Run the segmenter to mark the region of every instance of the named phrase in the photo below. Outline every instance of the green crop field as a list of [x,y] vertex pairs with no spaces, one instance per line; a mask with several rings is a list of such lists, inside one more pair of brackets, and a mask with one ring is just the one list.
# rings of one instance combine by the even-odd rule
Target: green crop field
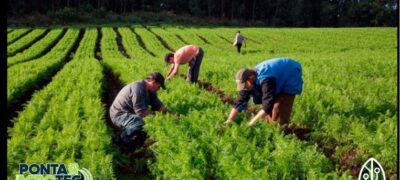
[[[8,28],[7,88],[8,122],[7,157],[7,179],[16,179],[19,163],[64,163],[75,162],[89,170],[95,179],[130,179],[135,178],[152,179],[156,178],[165,179],[357,179],[362,164],[372,157],[381,163],[387,178],[397,179],[397,118],[398,114],[397,95],[397,28],[242,28],[173,26],[133,26],[79,28],[75,27],[47,29],[39,28]],[[158,71],[165,75],[168,69],[163,60],[166,53],[178,49],[186,44],[196,44],[204,49],[204,56],[200,71],[200,84],[188,84],[184,78],[188,65],[182,67],[178,76],[166,82],[167,90],[159,90],[159,98],[173,114],[157,114],[145,118],[145,129],[155,143],[130,155],[122,153],[112,141],[118,130],[111,126],[108,114],[108,108],[119,89],[131,82],[143,79],[151,72]],[[304,139],[294,133],[286,132],[279,125],[260,122],[249,128],[245,124],[254,116],[254,111],[242,112],[234,124],[223,126],[236,96],[235,72],[244,67],[253,67],[264,60],[278,57],[289,57],[302,63],[304,85],[302,94],[296,97],[290,122],[312,131]],[[242,53],[238,54],[232,43],[237,29],[247,38],[246,47],[242,47]]]

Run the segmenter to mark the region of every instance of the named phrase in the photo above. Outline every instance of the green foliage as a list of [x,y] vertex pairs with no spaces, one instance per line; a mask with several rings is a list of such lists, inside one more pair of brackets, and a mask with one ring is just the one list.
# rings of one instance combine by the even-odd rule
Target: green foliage
[[50,52],[38,59],[24,63],[19,64],[11,67],[7,69],[7,79],[8,83],[7,90],[7,105],[14,101],[21,96],[26,92],[37,86],[39,82],[50,77],[62,64],[67,57],[69,50],[71,49],[78,37],[79,31],[78,29],[72,29],[71,27],[65,35]]
[[[111,139],[103,119],[105,110],[101,101],[102,84],[104,83],[103,70],[101,65],[97,60],[93,58],[95,41],[97,36],[97,29],[88,29],[85,34],[76,53],[77,56],[72,60],[54,77],[51,83],[42,90],[34,94],[31,100],[15,120],[13,128],[8,129],[11,137],[8,141],[7,152],[8,166],[7,173],[8,177],[15,177],[18,169],[18,163],[62,163],[77,162],[81,167],[85,167],[91,172],[95,179],[109,179],[113,178],[112,161],[112,157],[108,150],[111,143]],[[71,29],[69,32],[78,32]]]
[[13,56],[19,51],[26,48],[27,47],[32,43],[40,38],[46,31],[45,29],[36,29],[31,32],[17,41],[8,46],[7,47],[7,57],[9,57]]
[[63,30],[61,29],[55,29],[50,32],[42,39],[35,43],[34,45],[20,53],[17,54],[7,59],[7,65],[8,67],[18,63],[24,62],[38,57],[47,50],[51,49],[56,42],[61,38],[63,34]]
[[[46,87],[35,93],[24,109],[15,120],[14,126],[8,130],[11,137],[8,141],[8,177],[14,177],[19,162],[41,162],[52,161],[63,162],[76,161],[82,166],[87,168],[100,179],[114,177],[112,166],[125,158],[116,156],[109,151],[110,135],[104,122],[104,106],[100,100],[104,90],[103,65],[117,75],[124,84],[143,79],[151,72],[158,71],[164,75],[168,67],[164,65],[163,56],[169,51],[165,44],[176,50],[187,43],[200,45],[205,51],[199,79],[209,82],[232,98],[236,96],[234,75],[241,67],[252,67],[266,59],[283,56],[291,57],[302,63],[304,85],[302,94],[296,97],[291,121],[313,130],[310,142],[299,141],[294,135],[284,135],[279,127],[261,122],[250,128],[244,127],[251,117],[241,112],[236,122],[229,126],[221,126],[232,106],[221,102],[218,96],[207,92],[196,84],[188,84],[179,76],[186,73],[187,66],[183,65],[178,75],[165,83],[169,90],[160,90],[158,94],[164,105],[175,114],[157,114],[145,118],[145,129],[156,143],[149,147],[155,155],[155,160],[137,160],[132,163],[132,169],[140,169],[146,163],[154,177],[161,179],[352,179],[347,172],[339,172],[338,162],[340,157],[352,149],[356,153],[349,166],[363,163],[368,157],[373,156],[381,162],[385,170],[393,175],[397,172],[395,160],[397,151],[395,131],[397,122],[396,81],[396,55],[397,45],[395,28],[373,28],[321,29],[309,28],[305,29],[227,28],[164,27],[150,26],[146,28],[136,25],[129,27],[119,27],[115,30],[109,27],[101,28],[100,50],[102,59],[101,63],[94,59],[97,29],[87,29],[72,60],[63,67]],[[79,30],[70,28],[61,40],[44,57],[8,67],[8,103],[13,102],[43,79],[59,69],[78,36]],[[239,55],[232,44],[234,35],[239,29],[246,38],[246,46]],[[328,157],[313,142],[319,140],[334,148],[335,154]],[[117,42],[117,31],[121,36],[122,44],[130,58],[126,58],[119,50]]]
[[7,43],[8,45],[15,41],[15,40],[19,38],[28,32],[29,32],[29,29],[27,28],[23,28],[19,29],[16,29],[7,34]]

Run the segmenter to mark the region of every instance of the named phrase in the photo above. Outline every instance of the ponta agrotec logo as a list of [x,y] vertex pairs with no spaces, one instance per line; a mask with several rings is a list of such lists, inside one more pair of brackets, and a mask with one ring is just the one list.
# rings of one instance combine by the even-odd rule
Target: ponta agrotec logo
[[16,180],[38,180],[36,179],[45,180],[93,180],[93,177],[89,170],[82,168],[80,169],[78,163],[69,163],[67,167],[65,164],[50,163],[46,164],[31,164],[19,163],[19,174],[16,175]]
[[385,173],[382,167],[379,162],[375,159],[374,158],[370,158],[365,162],[360,171],[358,178],[358,180],[386,180],[385,175]]

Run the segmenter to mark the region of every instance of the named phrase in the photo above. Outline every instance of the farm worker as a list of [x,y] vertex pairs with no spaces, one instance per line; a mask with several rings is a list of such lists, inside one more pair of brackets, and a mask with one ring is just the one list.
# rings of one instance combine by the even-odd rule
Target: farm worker
[[224,123],[227,124],[231,123],[238,113],[247,108],[247,104],[251,95],[255,104],[262,104],[262,108],[255,117],[253,117],[247,125],[250,126],[254,125],[259,118],[263,118],[268,122],[278,121],[281,125],[290,123],[289,122],[292,107],[296,94],[301,94],[303,82],[302,77],[302,68],[300,63],[288,58],[282,57],[284,58],[276,58],[264,61],[255,66],[255,68],[244,68],[239,70],[236,75],[236,79],[238,94],[238,96],[234,103],[234,105],[227,119]]
[[246,47],[245,40],[244,35],[243,37],[240,33],[240,31],[237,31],[233,44],[233,46],[236,46],[237,47],[237,51],[240,55],[240,50],[243,43]]
[[147,135],[143,130],[144,123],[143,118],[151,114],[152,114],[148,109],[149,104],[151,106],[153,111],[157,111],[166,112],[167,110],[157,96],[157,91],[161,88],[165,89],[164,78],[159,72],[153,72],[144,80],[137,81],[129,84],[122,88],[114,100],[109,111],[111,120],[114,125],[122,130],[121,134],[119,134],[119,139],[116,140],[121,143],[122,148],[129,149],[133,149],[143,145]]
[[199,74],[200,66],[202,61],[203,55],[204,54],[203,49],[195,45],[187,45],[179,49],[174,53],[167,53],[164,59],[167,64],[171,64],[171,66],[166,76],[167,76],[166,80],[170,79],[178,73],[179,67],[179,66],[183,64],[188,63],[189,67],[187,74],[187,79],[185,79],[191,83],[193,83],[197,82]]

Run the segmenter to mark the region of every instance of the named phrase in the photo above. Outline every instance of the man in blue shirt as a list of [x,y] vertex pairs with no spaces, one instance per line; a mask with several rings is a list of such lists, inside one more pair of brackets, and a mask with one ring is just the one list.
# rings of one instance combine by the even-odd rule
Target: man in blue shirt
[[238,113],[247,108],[247,103],[252,95],[254,104],[262,104],[262,109],[258,112],[256,116],[252,118],[248,124],[248,126],[254,125],[259,118],[265,118],[266,121],[271,122],[276,121],[281,124],[285,124],[289,123],[291,111],[296,94],[301,94],[303,85],[301,64],[291,59],[283,57],[285,58],[277,58],[264,61],[259,64],[254,68],[244,68],[238,71],[236,75],[237,90],[240,91],[228,118],[225,122],[225,124],[231,123]]

